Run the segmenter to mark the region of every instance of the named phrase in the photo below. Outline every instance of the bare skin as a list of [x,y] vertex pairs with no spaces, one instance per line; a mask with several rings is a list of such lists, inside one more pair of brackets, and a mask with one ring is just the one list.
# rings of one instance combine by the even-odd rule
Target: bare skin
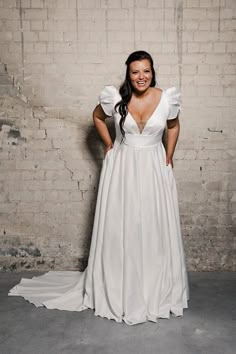
[[[135,61],[130,64],[129,73],[131,82],[133,89],[133,93],[130,101],[128,107],[129,112],[136,122],[140,132],[141,133],[148,120],[152,115],[159,104],[162,97],[162,89],[150,87],[152,75],[150,62],[146,59],[139,61]],[[99,134],[104,142],[105,148],[105,155],[113,146],[113,145],[105,120],[108,116],[104,112],[101,105],[97,105],[94,110],[93,115],[93,120]],[[170,164],[173,168],[173,156],[179,133],[180,128],[178,116],[174,119],[167,121],[167,142],[166,165]]]
[[167,120],[167,142],[166,161],[166,165],[171,164],[171,165],[173,169],[173,157],[175,149],[179,134],[180,128],[179,120],[178,115],[176,118],[171,120]]
[[100,104],[96,106],[93,112],[93,120],[97,130],[100,136],[104,143],[105,146],[104,157],[108,151],[112,148],[113,148],[113,143],[106,124],[105,119],[108,117],[103,110]]

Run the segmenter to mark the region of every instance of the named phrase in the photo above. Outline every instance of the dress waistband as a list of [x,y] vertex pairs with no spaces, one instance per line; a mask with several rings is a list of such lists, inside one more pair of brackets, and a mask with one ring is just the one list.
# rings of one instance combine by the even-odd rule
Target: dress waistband
[[162,133],[157,134],[153,135],[145,135],[139,134],[141,135],[135,134],[125,133],[125,137],[123,141],[123,143],[129,146],[136,147],[145,147],[158,145],[162,140]]

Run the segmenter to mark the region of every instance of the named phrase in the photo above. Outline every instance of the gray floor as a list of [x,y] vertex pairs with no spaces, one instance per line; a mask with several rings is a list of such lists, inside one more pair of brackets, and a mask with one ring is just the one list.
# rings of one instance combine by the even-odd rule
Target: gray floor
[[92,310],[86,310],[82,312],[70,312],[37,308],[20,297],[7,297],[8,290],[20,281],[21,277],[30,277],[40,273],[0,273],[0,354],[7,354],[48,354],[72,353],[83,354],[157,354],[195,354],[199,353],[210,354],[236,354],[236,273],[190,273],[189,276],[191,301],[189,303],[189,309],[185,310],[183,318],[160,319],[157,323],[149,322],[132,326],[95,316]]

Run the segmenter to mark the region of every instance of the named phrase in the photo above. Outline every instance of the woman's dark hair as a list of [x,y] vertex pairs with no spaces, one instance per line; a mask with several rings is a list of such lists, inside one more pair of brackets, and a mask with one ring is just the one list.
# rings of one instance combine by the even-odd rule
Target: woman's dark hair
[[115,106],[116,111],[118,108],[118,111],[121,117],[119,124],[120,128],[123,137],[124,139],[125,133],[125,132],[123,128],[126,117],[128,113],[128,104],[131,98],[133,89],[130,79],[129,71],[130,65],[132,62],[136,61],[140,61],[146,59],[150,62],[152,74],[152,80],[150,86],[153,87],[156,85],[156,77],[153,62],[153,60],[150,54],[145,51],[136,51],[132,53],[131,53],[127,59],[125,63],[127,67],[126,70],[126,74],[125,79],[121,86],[120,87],[119,92],[122,98]]

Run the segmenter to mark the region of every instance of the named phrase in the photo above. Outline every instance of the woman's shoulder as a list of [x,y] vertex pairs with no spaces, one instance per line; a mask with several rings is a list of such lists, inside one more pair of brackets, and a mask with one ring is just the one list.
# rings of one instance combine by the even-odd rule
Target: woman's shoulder
[[112,85],[105,85],[101,91],[100,95],[109,96],[114,96],[118,94],[118,91],[116,87]]
[[155,100],[155,98],[158,99],[158,98],[160,99],[162,97],[163,89],[162,89],[159,87],[151,87],[152,93],[153,96],[152,96]]
[[168,88],[167,87],[164,91],[164,95],[165,93],[167,103],[169,107],[169,113],[167,119],[172,119],[176,118],[178,114],[181,109],[181,93],[177,86],[172,86]]
[[181,98],[181,93],[178,87],[174,86],[172,86],[170,87],[163,90],[163,91],[165,94],[169,102],[174,104],[175,103],[179,103],[179,102]]
[[152,87],[154,93],[155,92],[158,96],[158,94],[163,93],[169,98],[175,97],[177,96],[181,96],[180,90],[175,86],[172,86],[165,89],[160,87]]
[[99,99],[103,101],[109,101],[111,103],[116,101],[120,99],[119,95],[119,91],[118,90],[115,86],[111,85],[107,85],[101,90],[100,94]]
[[110,85],[106,85],[102,90],[99,96],[99,102],[101,105],[105,113],[109,116],[111,116],[114,112],[114,107],[116,103],[120,100],[118,91],[114,86]]
[[163,92],[163,89],[159,87],[151,87],[151,88],[153,91],[154,92],[157,94]]

